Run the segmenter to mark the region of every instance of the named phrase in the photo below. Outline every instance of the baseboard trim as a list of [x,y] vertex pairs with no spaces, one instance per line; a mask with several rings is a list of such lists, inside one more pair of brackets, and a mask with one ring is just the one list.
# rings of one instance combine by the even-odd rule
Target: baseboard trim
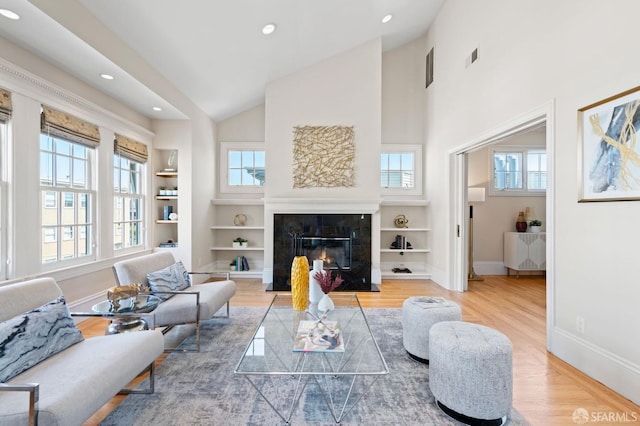
[[640,365],[634,363],[602,348],[582,338],[554,326],[551,341],[550,352],[579,370],[635,403],[640,405],[640,388],[638,384],[640,380]]

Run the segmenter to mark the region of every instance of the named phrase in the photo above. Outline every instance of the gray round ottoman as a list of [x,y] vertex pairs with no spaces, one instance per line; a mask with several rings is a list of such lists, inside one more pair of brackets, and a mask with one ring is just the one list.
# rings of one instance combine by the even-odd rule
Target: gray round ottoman
[[456,321],[461,320],[461,310],[460,306],[453,302],[440,297],[417,296],[407,298],[403,304],[402,313],[403,341],[404,347],[410,356],[416,360],[425,363],[429,363],[429,330],[436,323],[442,321]]
[[430,330],[430,351],[429,386],[438,406],[446,413],[458,421],[468,424],[490,424],[500,425],[505,423],[512,405],[512,348],[510,340],[503,334],[491,328],[477,324],[458,321],[436,323]]

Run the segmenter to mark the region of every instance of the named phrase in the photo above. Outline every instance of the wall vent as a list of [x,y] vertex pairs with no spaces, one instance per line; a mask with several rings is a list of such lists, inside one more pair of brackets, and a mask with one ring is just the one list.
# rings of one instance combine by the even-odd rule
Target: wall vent
[[433,83],[434,77],[434,48],[432,47],[428,54],[426,56],[426,79],[425,88],[428,88],[431,83]]
[[478,50],[476,47],[466,59],[465,64],[465,68],[469,67],[470,65],[478,60]]

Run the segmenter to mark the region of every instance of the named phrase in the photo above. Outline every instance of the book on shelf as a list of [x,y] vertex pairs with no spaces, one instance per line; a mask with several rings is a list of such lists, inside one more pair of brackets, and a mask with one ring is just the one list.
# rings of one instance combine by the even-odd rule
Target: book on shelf
[[344,352],[344,343],[342,339],[341,329],[337,321],[323,320],[325,321],[313,320],[301,320],[298,327],[293,350],[295,352],[336,352],[334,353]]

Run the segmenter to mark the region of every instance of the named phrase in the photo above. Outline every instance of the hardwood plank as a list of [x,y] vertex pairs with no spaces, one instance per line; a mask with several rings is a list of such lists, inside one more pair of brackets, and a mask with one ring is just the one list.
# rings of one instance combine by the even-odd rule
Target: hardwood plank
[[[522,276],[518,278],[503,276],[485,276],[483,281],[470,282],[469,291],[462,293],[448,291],[429,280],[383,280],[382,291],[374,293],[357,293],[361,303],[364,308],[400,308],[407,297],[421,295],[441,296],[460,303],[463,313],[463,320],[486,325],[501,331],[511,339],[513,347],[514,383],[514,406],[533,425],[555,425],[562,426],[575,424],[572,419],[573,411],[580,407],[592,412],[628,414],[631,420],[633,412],[640,423],[640,407],[552,355],[546,351],[546,287],[544,276]],[[230,304],[237,306],[268,306],[275,292],[265,292],[263,283],[256,279],[237,279],[238,289]],[[110,413],[125,397],[117,395],[84,424],[96,425]],[[100,319],[91,319],[81,323],[80,328],[86,336],[103,334],[107,323]],[[156,362],[162,362],[164,354]]]

